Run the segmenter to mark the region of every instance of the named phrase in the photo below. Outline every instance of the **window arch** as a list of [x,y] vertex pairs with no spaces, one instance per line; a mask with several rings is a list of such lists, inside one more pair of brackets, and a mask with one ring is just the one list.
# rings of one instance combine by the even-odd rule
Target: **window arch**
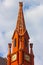
[[14,47],[16,47],[16,39],[14,39]]

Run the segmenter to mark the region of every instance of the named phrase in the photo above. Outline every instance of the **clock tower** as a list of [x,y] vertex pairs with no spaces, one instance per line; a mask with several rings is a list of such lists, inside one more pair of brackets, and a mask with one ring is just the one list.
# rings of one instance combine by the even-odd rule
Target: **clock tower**
[[12,37],[12,43],[9,43],[8,46],[8,50],[7,61],[7,65],[34,65],[34,59],[33,48],[33,44],[31,43],[29,43],[29,39],[30,39],[29,35],[26,29],[24,18],[23,11],[23,2],[19,2],[19,9],[17,21],[16,27]]

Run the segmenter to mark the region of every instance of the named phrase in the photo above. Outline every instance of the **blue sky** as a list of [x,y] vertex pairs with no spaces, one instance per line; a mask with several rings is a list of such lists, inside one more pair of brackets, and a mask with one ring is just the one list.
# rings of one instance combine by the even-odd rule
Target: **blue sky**
[[13,33],[16,26],[17,18],[18,14],[19,6],[18,2],[21,1],[23,1],[24,5],[23,8],[25,21],[27,30],[30,36],[30,42],[32,42],[34,44],[33,49],[35,57],[35,65],[43,65],[43,0],[0,0],[0,56],[5,57],[7,56],[8,48],[8,43],[11,42],[11,38]]

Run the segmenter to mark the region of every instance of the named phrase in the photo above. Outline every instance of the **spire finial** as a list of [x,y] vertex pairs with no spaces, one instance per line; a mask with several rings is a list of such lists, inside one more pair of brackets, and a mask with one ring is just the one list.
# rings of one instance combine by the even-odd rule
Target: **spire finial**
[[19,6],[22,7],[23,7],[23,2],[19,2]]

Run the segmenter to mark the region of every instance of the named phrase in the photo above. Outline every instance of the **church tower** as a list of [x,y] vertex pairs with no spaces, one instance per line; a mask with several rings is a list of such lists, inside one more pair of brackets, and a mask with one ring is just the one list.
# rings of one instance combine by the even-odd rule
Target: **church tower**
[[[23,11],[23,2],[19,2],[19,9],[17,21],[16,27],[14,33],[12,37],[12,43],[9,43],[8,46],[8,50],[7,61],[7,65],[34,65],[34,59],[33,48],[33,44],[28,42],[30,41],[29,40],[30,38],[26,29],[24,18]],[[30,47],[30,51],[29,53],[29,49]]]

